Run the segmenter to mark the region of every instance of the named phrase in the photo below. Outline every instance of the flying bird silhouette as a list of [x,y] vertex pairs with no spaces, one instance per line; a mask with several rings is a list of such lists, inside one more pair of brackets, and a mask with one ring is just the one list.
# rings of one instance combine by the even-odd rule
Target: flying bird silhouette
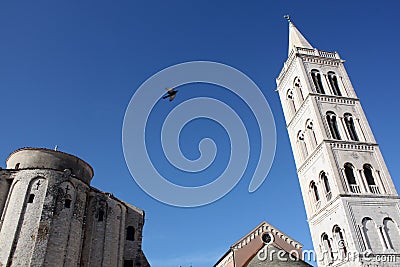
[[179,90],[174,90],[174,88],[166,88],[167,92],[167,93],[164,97],[163,95],[163,99],[169,98],[169,101],[175,100],[173,99],[175,98],[178,91]]

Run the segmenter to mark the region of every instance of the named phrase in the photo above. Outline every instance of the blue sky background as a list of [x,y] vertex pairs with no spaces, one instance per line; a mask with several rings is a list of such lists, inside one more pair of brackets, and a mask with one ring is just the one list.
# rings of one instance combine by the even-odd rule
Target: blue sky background
[[[282,16],[289,13],[296,25],[314,47],[329,51],[338,51],[347,62],[346,66],[384,156],[397,188],[400,188],[398,156],[400,145],[398,141],[399,61],[399,37],[398,1],[227,1],[1,1],[0,6],[0,112],[2,116],[0,139],[0,158],[3,162],[13,150],[26,146],[53,148],[56,144],[63,151],[79,156],[93,166],[96,174],[91,184],[147,211],[143,237],[143,249],[153,267],[185,266],[202,267],[212,266],[231,245],[261,222],[267,221],[303,244],[305,249],[311,249],[312,245],[293,159],[281,107],[275,90],[275,79],[287,57],[288,25]],[[227,196],[212,204],[196,208],[176,208],[161,203],[146,195],[134,182],[126,166],[122,152],[121,135],[124,112],[134,92],[145,80],[162,69],[175,64],[194,60],[207,60],[220,62],[235,67],[249,76],[261,89],[269,103],[274,114],[278,135],[276,157],[267,179],[258,191],[250,194],[247,190],[258,154],[252,154],[247,174]],[[189,158],[195,158],[198,152],[196,141],[207,135],[213,137],[220,148],[217,165],[208,170],[207,175],[187,178],[180,176],[173,178],[187,185],[197,185],[209,182],[222,170],[228,156],[224,148],[228,147],[225,130],[210,121],[195,121],[183,131],[181,138],[182,149]],[[185,99],[203,94],[230,101],[245,120],[249,111],[234,96],[208,85],[189,85],[181,90],[175,102],[160,102],[156,108],[164,112]],[[168,173],[168,167],[160,155],[154,157]],[[156,131],[149,138],[157,143],[159,139]],[[250,132],[254,133],[254,122],[248,121]],[[191,86],[198,86],[199,90],[186,90]],[[161,120],[155,116],[154,123]]]

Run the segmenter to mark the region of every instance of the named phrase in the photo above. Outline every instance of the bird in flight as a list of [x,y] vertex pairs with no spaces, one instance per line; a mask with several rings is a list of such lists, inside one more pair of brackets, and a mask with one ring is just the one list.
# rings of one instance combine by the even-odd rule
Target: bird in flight
[[167,92],[167,94],[163,96],[163,99],[169,98],[169,101],[171,101],[175,98],[178,91],[179,90],[174,90],[174,88],[166,88]]

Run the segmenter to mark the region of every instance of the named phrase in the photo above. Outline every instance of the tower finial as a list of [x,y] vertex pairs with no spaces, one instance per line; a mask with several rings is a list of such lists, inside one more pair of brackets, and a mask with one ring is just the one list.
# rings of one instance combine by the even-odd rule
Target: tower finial
[[284,18],[287,19],[288,22],[290,23],[291,22],[290,15],[284,15]]

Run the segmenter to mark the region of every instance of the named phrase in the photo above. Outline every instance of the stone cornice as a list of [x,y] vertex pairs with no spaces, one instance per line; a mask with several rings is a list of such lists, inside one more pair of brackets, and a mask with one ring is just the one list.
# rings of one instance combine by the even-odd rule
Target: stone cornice
[[295,114],[289,121],[287,124],[287,128],[289,128],[298,118],[300,116],[304,113],[305,105],[306,107],[306,102],[311,101],[310,98],[315,97],[315,99],[320,101],[322,102],[326,102],[340,104],[348,104],[353,105],[357,102],[359,102],[359,99],[357,98],[341,96],[330,95],[314,93],[309,93],[301,104],[300,107]]
[[376,146],[377,148],[379,145],[375,143],[368,143],[355,141],[341,140],[336,140],[324,139],[315,149],[303,162],[299,167],[297,171],[298,174],[302,172],[304,168],[305,168],[310,164],[314,161],[313,160],[318,154],[322,149],[323,145],[326,144],[330,146],[331,148],[336,149],[347,150],[370,151],[374,151]]

